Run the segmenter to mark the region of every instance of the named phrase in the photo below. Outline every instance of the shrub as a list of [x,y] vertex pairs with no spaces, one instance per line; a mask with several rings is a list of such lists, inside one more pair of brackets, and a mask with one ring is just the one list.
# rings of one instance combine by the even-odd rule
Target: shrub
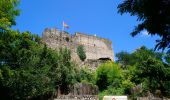
[[84,46],[83,45],[79,45],[77,48],[77,53],[81,61],[84,61],[86,58],[86,54],[84,48]]

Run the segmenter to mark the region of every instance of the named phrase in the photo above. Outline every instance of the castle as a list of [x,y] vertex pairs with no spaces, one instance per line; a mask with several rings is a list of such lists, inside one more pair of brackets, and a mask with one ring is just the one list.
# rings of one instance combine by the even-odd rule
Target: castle
[[83,45],[86,55],[86,60],[84,61],[91,60],[114,60],[114,53],[112,47],[112,42],[110,40],[99,37],[94,35],[90,35],[78,32],[77,32],[73,35],[71,35],[66,32],[60,32],[58,29],[54,28],[46,28],[43,33],[42,37],[44,42],[46,43],[48,47],[55,49],[59,47],[63,47],[64,46],[70,49],[72,53],[72,55],[71,56],[74,61],[80,61],[80,60],[77,54],[77,48],[79,45]]

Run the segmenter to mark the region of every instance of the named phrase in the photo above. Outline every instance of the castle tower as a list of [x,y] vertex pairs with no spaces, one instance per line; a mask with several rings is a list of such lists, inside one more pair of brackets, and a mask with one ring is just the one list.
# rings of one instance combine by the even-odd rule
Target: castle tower
[[55,49],[60,48],[58,47],[64,46],[68,48],[72,51],[72,58],[76,61],[80,60],[79,59],[79,57],[77,55],[77,48],[79,45],[83,45],[86,53],[86,60],[114,60],[114,53],[112,47],[112,42],[110,40],[95,36],[86,34],[84,33],[77,32],[73,35],[71,35],[66,32],[62,32],[62,36],[61,34],[60,36],[61,32],[54,28],[51,29],[47,28],[46,28],[43,33],[42,39],[43,37],[43,42],[45,42],[46,43],[48,47]]

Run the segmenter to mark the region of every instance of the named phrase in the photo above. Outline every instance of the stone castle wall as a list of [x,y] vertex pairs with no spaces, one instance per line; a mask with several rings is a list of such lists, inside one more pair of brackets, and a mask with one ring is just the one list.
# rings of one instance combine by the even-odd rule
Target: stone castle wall
[[48,47],[55,49],[59,48],[64,46],[68,48],[72,51],[72,59],[77,61],[79,58],[77,54],[77,48],[79,45],[83,45],[86,53],[86,59],[98,60],[99,59],[109,59],[113,61],[114,59],[114,55],[112,47],[112,42],[106,39],[99,37],[82,33],[78,32],[77,32],[73,35],[71,35],[65,32],[61,32],[54,28],[55,29],[50,29],[48,28],[44,30],[42,38],[43,38],[43,42],[45,42],[46,43]]

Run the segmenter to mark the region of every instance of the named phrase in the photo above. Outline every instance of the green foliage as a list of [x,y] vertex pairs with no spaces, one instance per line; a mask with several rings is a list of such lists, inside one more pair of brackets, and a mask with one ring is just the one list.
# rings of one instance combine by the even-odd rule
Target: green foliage
[[1,99],[7,100],[9,99],[16,100],[41,99],[41,98],[46,99],[53,96],[58,88],[64,93],[69,93],[69,86],[73,85],[76,81],[77,69],[74,64],[71,60],[71,51],[66,48],[62,48],[57,51],[51,49],[41,42],[42,40],[38,35],[27,32],[20,33],[19,31],[15,31],[9,28],[16,24],[15,17],[18,16],[20,11],[16,8],[19,2],[18,0],[1,0],[0,3],[0,95]]
[[107,95],[113,96],[111,95],[118,95],[116,96],[124,95],[124,88],[120,87],[121,88],[117,88],[110,86],[109,85],[108,89],[105,90],[100,92],[99,95],[99,100],[103,100],[103,97]]
[[139,68],[141,71],[141,76],[145,78],[149,78],[147,79],[151,82],[149,82],[150,89],[155,91],[157,89],[161,87],[159,86],[162,86],[161,80],[162,82],[163,80],[166,76],[164,75],[166,75],[164,66],[162,62],[156,59],[152,58],[148,58],[146,61],[142,62],[142,65],[144,65],[139,67]]
[[116,56],[117,58],[116,62],[120,64],[121,64],[122,68],[127,68],[128,64],[129,66],[130,64],[135,62],[133,56],[127,52],[122,51],[122,52],[117,53]]
[[120,65],[117,64],[112,62],[108,62],[103,64],[102,64],[97,68],[96,75],[96,84],[99,88],[100,92],[99,94],[99,98],[102,99],[104,95],[123,95],[127,94],[126,95],[130,94],[130,89],[134,86],[136,85],[131,81],[132,76],[133,77],[130,73],[130,71],[121,69]]
[[58,88],[60,88],[62,92],[66,93],[70,90],[68,90],[68,86],[74,84],[76,81],[75,77],[76,73],[75,71],[76,69],[74,65],[71,61],[70,51],[66,48],[61,48],[60,50],[56,51],[53,50],[49,48],[45,45],[41,43],[41,38],[37,36],[39,35],[34,35],[29,32],[20,33],[16,31],[7,31],[0,34],[0,90],[0,96],[5,99],[18,99],[22,100],[31,99],[37,99],[42,97],[44,98],[48,98],[53,95],[54,91],[55,93]]
[[2,79],[0,80],[2,96],[0,97],[7,97],[15,99],[27,99],[42,95],[48,92],[53,91],[52,84],[54,84],[46,80],[51,80],[50,76],[48,76],[51,67],[48,66],[52,66],[48,64],[44,65],[41,65],[41,60],[46,59],[46,55],[42,55],[45,57],[41,58],[41,53],[45,50],[42,45],[38,45],[38,43],[32,39],[34,38],[29,32],[25,32],[21,34],[19,32],[11,31],[6,31],[8,32],[3,32],[1,35],[1,48],[0,59],[1,65],[0,69],[2,70]]
[[84,48],[84,46],[83,45],[79,45],[77,48],[77,53],[80,59],[83,61],[86,59],[86,54]]
[[170,66],[170,53],[167,53],[165,56],[165,60],[168,65]]
[[103,89],[107,89],[107,85],[108,86],[112,83],[109,83],[108,75],[110,70],[111,72],[112,67],[108,62],[106,66],[106,62],[105,64],[100,65],[97,70],[96,73],[97,74],[96,79],[96,83],[98,86],[100,91],[105,90]]
[[130,91],[132,88],[133,87],[135,86],[135,83],[132,82],[130,78],[126,79],[125,77],[122,81],[121,86],[122,90],[123,88],[123,93],[121,94],[131,94]]
[[116,64],[112,62],[108,62],[103,64],[102,64],[97,68],[96,75],[96,83],[98,86],[100,91],[102,91],[106,89],[107,89],[108,86],[113,85],[115,87],[119,87],[119,86],[121,82],[121,80],[123,76],[122,77],[122,72],[119,65]]
[[9,26],[10,28],[11,26],[16,24],[15,19],[16,16],[18,16],[20,11],[16,8],[19,2],[18,0],[1,0],[0,3],[0,31],[9,30]]
[[95,84],[95,72],[91,70],[86,67],[82,68],[81,67],[79,74],[80,74],[79,77],[80,75],[80,80],[81,82],[84,81],[94,84]]
[[124,74],[125,78],[126,79],[130,80],[133,83],[138,84],[143,83],[142,89],[143,87],[143,92],[142,94],[146,93],[148,91],[152,92],[154,95],[155,91],[160,90],[163,94],[163,95],[167,96],[169,88],[166,87],[168,83],[170,86],[170,84],[166,81],[170,79],[170,77],[169,73],[170,67],[168,63],[168,59],[169,59],[167,54],[159,53],[160,52],[155,52],[152,50],[150,50],[145,47],[140,47],[142,48],[136,49],[136,51],[130,54],[127,55],[132,57],[127,58],[125,54],[125,58],[128,59],[121,59],[124,58],[124,54],[120,53],[123,54],[119,56],[118,61],[120,63],[128,61],[131,61],[127,63],[126,63],[127,68]]
[[[0,97],[5,100],[18,100],[47,99],[55,95],[59,88],[62,94],[68,94],[72,85],[78,81],[79,82],[86,83],[96,87],[94,84],[98,86],[100,91],[99,96],[101,98],[105,95],[121,95],[130,94],[130,90],[136,85],[142,83],[142,87],[143,91],[142,94],[138,93],[132,94],[132,97],[136,97],[139,95],[144,95],[148,91],[155,93],[160,95],[161,93],[166,96],[170,96],[170,81],[170,58],[168,53],[166,54],[155,52],[144,47],[138,48],[135,52],[131,53],[125,52],[121,52],[116,55],[118,59],[117,62],[118,64],[111,62],[107,62],[100,65],[97,69],[95,73],[90,70],[86,68],[78,69],[75,64],[71,60],[71,52],[66,48],[61,48],[57,51],[51,49],[41,42],[41,39],[38,35],[27,32],[20,33],[19,31],[13,31],[10,27],[16,24],[15,17],[19,15],[19,10],[16,8],[19,2],[18,0],[1,0],[0,3]],[[133,37],[141,31],[146,29],[151,35],[157,34],[162,37],[162,40],[158,41],[158,46],[157,44],[158,49],[162,49],[169,48],[169,23],[169,1],[165,1],[159,0],[154,2],[154,4],[152,0],[125,0],[125,2],[119,5],[119,12],[122,14],[127,12],[131,13],[132,16],[137,15],[140,21],[144,21],[137,26],[132,34]],[[84,47],[81,45],[77,47],[77,53],[83,62],[86,58]],[[121,65],[123,69],[119,66]]]
[[77,70],[74,63],[71,61],[71,51],[66,48],[60,48],[59,52],[57,53],[59,53],[59,57],[57,63],[57,64],[59,68],[59,73],[61,73],[61,81],[60,79],[58,84],[55,85],[58,85],[60,89],[62,94],[66,94],[69,93],[70,89],[69,91],[70,88],[68,87],[70,86],[77,82],[76,77],[77,73],[76,75],[76,70]]
[[116,62],[120,63],[122,65],[126,65],[127,68],[129,64],[131,66],[132,66],[136,64],[139,64],[139,62],[143,61],[147,59],[148,59],[148,57],[156,58],[156,59],[160,60],[164,59],[163,56],[164,54],[159,52],[155,52],[152,50],[147,49],[145,46],[143,46],[135,50],[132,54],[125,52],[121,52],[117,54],[116,55],[117,59]]
[[118,5],[118,11],[120,14],[129,13],[132,15],[130,16],[137,16],[138,19],[141,23],[136,26],[134,30],[131,34],[133,36],[137,35],[139,33],[144,30],[147,30],[150,35],[159,35],[161,38],[161,40],[157,40],[156,42],[158,43],[156,46],[157,49],[162,49],[164,50],[166,48],[170,49],[170,29],[170,19],[169,21],[170,13],[170,1],[168,0],[155,0],[157,1],[149,0],[124,0],[124,2]]
[[99,100],[103,100],[103,97],[107,95],[107,96],[110,95],[110,96],[115,95],[119,96],[124,94],[124,92],[123,88],[119,88],[109,87],[108,89],[100,92],[99,95]]
[[[9,98],[7,99],[20,99],[24,100],[28,99],[37,98],[39,96],[41,96],[50,92],[53,92],[54,90],[54,85],[51,81],[51,79],[48,75],[49,68],[31,68],[33,67],[19,69],[17,70],[13,70],[11,69],[7,66],[3,66],[3,77],[4,77],[1,81],[1,92],[4,92],[3,95],[1,93],[1,97],[6,96]],[[6,91],[8,92],[5,92]]]
[[[20,0],[1,0],[0,3],[0,95],[1,99],[8,100],[26,100],[31,99],[29,100],[36,99],[47,99],[53,96],[58,89],[60,89],[61,93],[66,94],[70,91],[70,86],[77,82],[77,75],[76,77],[78,71],[74,64],[71,60],[71,51],[66,48],[61,48],[57,51],[51,49],[41,42],[42,41],[40,37],[27,31],[22,33],[10,29],[11,26],[16,24],[15,17],[18,16],[20,11],[16,8]],[[83,60],[86,58],[83,48],[80,47],[80,54]]]
[[104,91],[101,92],[99,92],[98,97],[99,95],[99,100],[103,100],[103,97],[108,94]]

